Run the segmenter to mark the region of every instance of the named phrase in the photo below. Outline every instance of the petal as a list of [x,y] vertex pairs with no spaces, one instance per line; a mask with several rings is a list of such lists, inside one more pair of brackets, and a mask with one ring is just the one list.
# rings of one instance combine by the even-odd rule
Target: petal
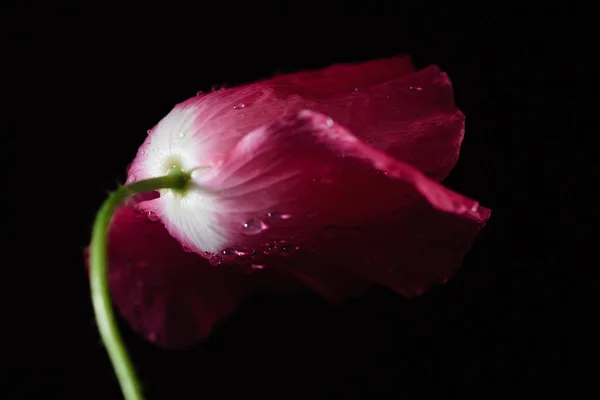
[[278,76],[272,79],[270,83],[276,86],[282,93],[288,89],[290,94],[297,95],[307,98],[320,98],[359,91],[367,87],[397,79],[414,72],[414,67],[410,56],[396,56],[387,58],[357,63],[337,64],[321,69],[306,71]]
[[[361,276],[408,294],[424,290],[436,281],[447,279],[458,268],[472,241],[489,216],[489,211],[476,202],[445,188],[413,167],[384,153],[360,140],[327,116],[306,110],[255,130],[243,138],[220,165],[202,173],[194,180],[197,199],[190,197],[175,201],[173,193],[167,193],[155,200],[140,204],[161,216],[171,234],[185,245],[200,252],[238,251],[244,254],[257,249],[269,257],[274,254],[286,256],[301,249],[309,254],[314,246],[321,262],[350,276]],[[305,282],[316,276],[307,269]]]
[[439,182],[446,178],[456,163],[464,135],[464,116],[455,105],[452,87],[447,75],[435,66],[431,66],[408,76],[365,88],[349,94],[341,93],[324,101],[305,101],[307,108],[326,114],[347,128],[361,140],[419,169],[431,178]]
[[194,253],[185,252],[177,241],[168,234],[162,223],[152,221],[132,207],[123,207],[114,215],[109,232],[109,280],[112,297],[119,311],[138,333],[160,346],[177,348],[186,347],[207,336],[216,324],[224,319],[238,306],[239,302],[252,292],[252,283],[240,270],[211,267],[207,260]]
[[355,64],[335,65],[324,69],[280,76],[256,83],[197,96],[177,105],[150,133],[129,170],[129,180],[136,180],[164,175],[174,166],[189,171],[210,167],[218,164],[239,139],[251,131],[282,116],[296,113],[302,109],[308,108],[329,115],[344,125],[364,141],[399,158],[424,171],[431,177],[439,181],[445,178],[456,162],[464,130],[464,118],[454,104],[452,88],[448,77],[434,66],[413,74],[410,57],[395,57]]
[[[280,271],[294,277],[312,290],[331,302],[337,303],[347,299],[361,294],[367,290],[371,285],[371,280],[355,273],[350,271],[338,262],[333,263],[325,257],[321,256],[314,247],[312,252],[302,250],[294,253],[291,257],[274,257],[266,262],[269,270]],[[279,280],[276,284],[281,284]]]

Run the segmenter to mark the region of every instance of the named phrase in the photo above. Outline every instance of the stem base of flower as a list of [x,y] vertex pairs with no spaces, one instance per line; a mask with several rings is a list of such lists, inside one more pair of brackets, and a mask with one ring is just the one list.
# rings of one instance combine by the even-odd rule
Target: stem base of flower
[[140,193],[165,189],[170,189],[178,191],[185,191],[191,179],[191,175],[177,169],[169,172],[166,176],[139,181],[119,188],[108,196],[98,212],[94,223],[90,248],[89,266],[91,297],[99,332],[113,366],[123,394],[126,400],[144,400],[138,379],[122,339],[118,330],[110,296],[108,281],[108,250],[108,230],[112,216],[117,209],[127,198]]

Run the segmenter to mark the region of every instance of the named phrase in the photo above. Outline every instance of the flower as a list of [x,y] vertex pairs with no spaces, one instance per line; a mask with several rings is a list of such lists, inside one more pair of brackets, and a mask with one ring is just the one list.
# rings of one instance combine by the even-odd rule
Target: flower
[[109,279],[113,300],[135,330],[160,346],[186,347],[207,336],[215,325],[231,313],[243,299],[260,289],[294,290],[307,285],[334,302],[364,290],[370,283],[382,284],[407,296],[419,295],[436,282],[446,281],[459,267],[472,242],[489,217],[491,211],[439,184],[456,164],[464,132],[464,116],[455,106],[450,80],[434,65],[414,73],[410,57],[397,57],[356,64],[336,65],[320,70],[284,75],[248,85],[201,94],[175,106],[150,132],[129,169],[128,182],[162,176],[175,169],[191,174],[190,184],[183,192],[167,189],[140,197],[117,211],[109,229]]

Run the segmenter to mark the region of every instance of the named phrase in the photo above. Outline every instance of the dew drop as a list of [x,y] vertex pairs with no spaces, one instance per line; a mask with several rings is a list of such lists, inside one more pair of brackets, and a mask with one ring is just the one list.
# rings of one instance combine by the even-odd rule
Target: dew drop
[[410,86],[409,90],[410,88],[410,90],[421,91],[423,90],[423,88],[419,86]]
[[243,232],[248,235],[256,235],[267,229],[268,229],[268,227],[263,221],[256,219],[251,219],[243,224]]
[[152,131],[150,128],[148,131],[147,129],[147,135],[150,135]]
[[480,204],[476,203],[471,207],[470,211],[471,209],[471,212],[475,212],[474,213],[478,211],[479,205]]
[[264,269],[264,265],[258,264],[252,264],[251,267],[252,269],[259,270]]
[[237,109],[242,109],[246,107],[247,106],[243,103],[239,103],[233,106],[235,107],[232,108]]
[[135,182],[136,178],[136,176],[135,175],[131,175],[127,178],[126,183],[129,184]]
[[154,212],[150,211],[147,212],[147,217],[150,221],[155,222],[159,220],[160,219]]
[[358,92],[359,90],[359,89],[355,87],[354,90],[354,92]]
[[273,255],[279,252],[277,246],[268,246],[263,249],[263,253],[268,256],[269,255]]
[[269,212],[267,215],[270,221],[275,222],[283,222],[292,218],[292,215],[290,214],[283,213]]
[[326,121],[326,125],[329,127],[333,127],[334,123],[333,119],[331,118],[327,118]]
[[221,256],[224,262],[230,262],[236,260],[238,257],[237,252],[233,249],[229,248],[221,251]]
[[180,137],[178,138],[184,138],[185,136],[185,132],[179,132],[178,136]]
[[282,247],[280,253],[283,256],[289,256],[293,254],[297,251],[299,250],[299,246],[290,245],[286,245]]

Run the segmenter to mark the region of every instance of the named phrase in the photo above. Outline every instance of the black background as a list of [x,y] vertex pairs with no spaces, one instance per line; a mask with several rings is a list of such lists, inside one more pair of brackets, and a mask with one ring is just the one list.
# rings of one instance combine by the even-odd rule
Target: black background
[[1,129],[2,199],[2,362],[9,371],[1,376],[0,397],[10,399],[67,398],[120,398],[118,387],[96,331],[82,259],[94,214],[107,192],[125,179],[125,170],[148,130],[176,104],[215,84],[235,85],[285,72],[410,53],[418,68],[437,63],[452,78],[457,103],[467,116],[467,130],[460,160],[445,184],[493,209],[492,217],[455,279],[411,301],[380,287],[340,306],[331,306],[313,294],[291,297],[261,295],[246,303],[205,342],[186,352],[164,352],[139,339],[123,324],[123,332],[149,399],[211,398],[229,396],[358,398],[462,398],[555,391],[563,382],[561,372],[567,363],[565,266],[573,236],[563,235],[561,226],[573,217],[565,211],[572,201],[559,188],[573,184],[559,166],[565,131],[575,128],[569,111],[575,102],[575,87],[558,83],[573,72],[570,33],[574,6],[465,6],[454,4],[402,4],[395,2],[363,1],[342,3],[310,2],[270,5],[253,2],[126,9],[95,6],[21,6],[2,5],[2,125]]

